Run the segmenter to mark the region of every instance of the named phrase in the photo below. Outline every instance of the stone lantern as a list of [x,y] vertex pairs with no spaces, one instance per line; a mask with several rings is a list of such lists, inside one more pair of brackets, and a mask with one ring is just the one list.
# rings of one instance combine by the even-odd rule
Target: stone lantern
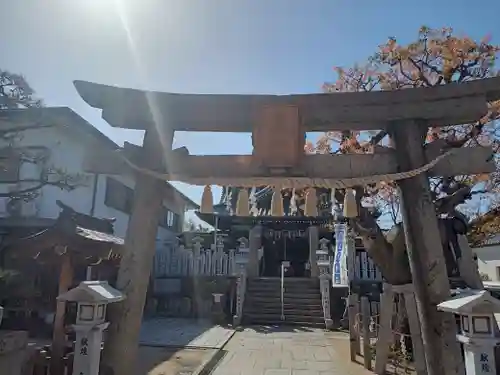
[[104,329],[108,328],[109,323],[105,321],[107,304],[121,301],[124,299],[124,295],[104,281],[83,281],[77,287],[62,294],[57,297],[58,301],[73,302],[77,303],[77,310],[76,321],[73,326],[76,336],[73,370],[73,375],[98,375],[103,333]]
[[460,331],[457,335],[457,340],[463,344],[465,359],[466,375],[490,374],[496,374],[495,353],[495,348],[500,342],[500,338],[498,334],[496,320],[494,314],[500,312],[500,301],[493,297],[488,291],[482,290],[464,290],[458,292],[455,296],[448,300],[441,303],[437,306],[439,311],[449,312],[458,315],[460,322]]
[[240,274],[244,272],[245,272],[247,265],[249,261],[249,242],[247,238],[242,237],[237,240],[238,244],[239,242],[238,250],[236,254],[236,257],[235,262],[237,266],[237,273]]
[[330,288],[329,288],[331,276],[331,265],[329,251],[329,246],[330,240],[323,238],[319,240],[320,248],[316,250],[317,264],[319,269],[320,289],[321,294],[322,298],[322,304],[326,328],[329,329],[333,326],[333,320],[331,319],[330,304]]
[[330,240],[324,238],[319,239],[320,247],[316,251],[317,263],[319,270],[320,278],[324,278],[328,279],[331,277],[330,272],[330,266],[331,268],[330,259],[329,246]]

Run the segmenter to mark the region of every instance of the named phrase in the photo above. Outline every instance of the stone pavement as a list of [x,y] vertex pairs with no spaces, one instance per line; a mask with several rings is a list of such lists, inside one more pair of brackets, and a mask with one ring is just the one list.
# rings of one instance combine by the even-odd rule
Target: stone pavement
[[321,329],[298,327],[276,327],[256,326],[236,332],[224,348],[227,353],[211,373],[211,375],[355,375],[374,374],[367,371],[359,365],[350,363],[349,355],[336,349],[339,343],[344,346],[349,345],[348,336],[342,333],[328,332]]
[[186,349],[160,347],[140,346],[138,358],[136,365],[135,375],[188,375],[199,374],[201,369],[205,367],[218,351],[218,349]]
[[234,333],[233,329],[219,326],[215,326],[210,321],[204,320],[189,319],[167,318],[156,318],[147,320],[142,323],[140,336],[139,345],[149,346],[170,347],[197,348],[220,349],[231,337]]

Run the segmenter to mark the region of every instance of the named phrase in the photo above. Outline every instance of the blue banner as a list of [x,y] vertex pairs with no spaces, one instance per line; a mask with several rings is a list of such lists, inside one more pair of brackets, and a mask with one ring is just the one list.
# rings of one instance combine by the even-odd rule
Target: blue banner
[[336,237],[335,240],[336,246],[334,262],[333,269],[333,283],[337,285],[342,285],[342,264],[345,258],[345,254],[344,253],[346,225],[344,224],[337,224],[335,232]]

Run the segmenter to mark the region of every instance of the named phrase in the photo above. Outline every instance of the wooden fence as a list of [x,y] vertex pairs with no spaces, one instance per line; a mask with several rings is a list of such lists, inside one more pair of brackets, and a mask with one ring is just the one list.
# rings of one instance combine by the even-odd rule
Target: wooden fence
[[356,280],[371,281],[378,281],[382,282],[382,275],[371,258],[369,257],[367,253],[364,249],[356,248],[355,258],[355,262],[354,277]]
[[194,249],[186,248],[181,245],[177,247],[159,249],[156,253],[154,263],[154,276],[157,278],[169,276],[194,276],[198,275],[202,276],[233,275],[236,273],[236,250],[233,249],[226,252],[221,248],[213,247],[209,249],[202,249],[198,252]]
[[[157,249],[154,260],[153,274],[154,278],[193,276],[233,276],[237,275],[242,259],[248,257],[249,249],[247,238],[239,238],[239,247],[236,249],[225,250],[222,238],[217,238],[217,245],[212,244],[209,249],[202,246],[203,239],[200,237],[194,237],[190,248],[180,245],[167,246]],[[262,255],[262,248],[259,252],[259,260]]]
[[[165,247],[157,249],[154,262],[153,274],[155,278],[160,278],[170,276],[199,276],[236,275],[238,270],[238,258],[247,256],[249,250],[246,242],[242,239],[240,243],[241,245],[238,249],[224,250],[222,244],[205,249],[199,242],[195,242],[191,248],[187,248],[182,245],[176,246]],[[382,282],[382,275],[372,260],[368,255],[364,249],[357,247],[355,251],[355,262],[354,279],[366,281],[378,281]],[[262,248],[259,255],[259,260],[262,255]]]

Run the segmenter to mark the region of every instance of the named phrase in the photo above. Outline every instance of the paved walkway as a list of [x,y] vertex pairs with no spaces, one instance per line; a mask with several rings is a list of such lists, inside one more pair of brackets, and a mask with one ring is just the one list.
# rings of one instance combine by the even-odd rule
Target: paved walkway
[[146,346],[173,347],[219,349],[230,339],[234,332],[233,329],[213,325],[210,321],[204,320],[188,319],[166,318],[149,319],[142,323],[139,344]]
[[345,334],[325,331],[321,329],[315,329],[296,327],[271,327],[257,326],[250,328],[246,328],[236,333],[223,349],[228,352],[211,374],[216,375],[352,375],[373,374],[365,370],[359,365],[350,364],[348,354],[336,349],[338,345],[348,347],[348,338]]

